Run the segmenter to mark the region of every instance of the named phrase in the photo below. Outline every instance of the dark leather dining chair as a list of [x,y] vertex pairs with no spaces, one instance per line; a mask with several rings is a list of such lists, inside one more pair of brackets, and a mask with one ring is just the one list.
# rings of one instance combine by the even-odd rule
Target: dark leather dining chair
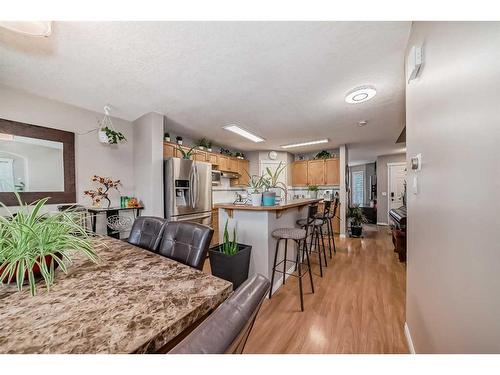
[[169,352],[169,354],[222,354],[226,353],[239,354],[243,352],[246,342],[253,327],[256,317],[270,286],[269,280],[260,274],[256,274],[245,282],[225,301],[204,321],[197,327],[182,341]]
[[213,234],[213,229],[205,225],[192,222],[170,221],[165,226],[163,232],[161,241],[156,251],[161,255],[200,270],[202,269],[209,247]]
[[136,218],[134,222],[129,236],[127,242],[136,246],[155,252],[161,239],[161,236],[166,220],[159,217],[141,216]]

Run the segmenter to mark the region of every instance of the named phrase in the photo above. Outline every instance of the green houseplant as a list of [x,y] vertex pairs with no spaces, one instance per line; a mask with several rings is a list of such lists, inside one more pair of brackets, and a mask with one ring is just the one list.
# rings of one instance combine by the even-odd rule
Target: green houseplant
[[0,204],[8,213],[7,217],[0,216],[0,283],[8,283],[15,282],[18,290],[22,291],[24,282],[28,282],[31,295],[36,295],[36,289],[37,276],[42,276],[48,290],[54,281],[56,268],[60,267],[63,272],[67,273],[67,264],[71,262],[70,253],[81,252],[94,262],[98,262],[98,256],[95,251],[89,235],[84,228],[78,221],[75,213],[68,211],[50,214],[42,212],[49,198],[44,198],[31,204],[24,204],[18,194],[16,193],[20,208],[16,214],[11,213],[3,203]]
[[121,132],[115,131],[115,130],[111,128],[106,126],[101,128],[100,131],[104,133],[107,138],[107,142],[103,142],[105,143],[112,144],[116,144],[127,141],[125,137]]
[[209,257],[211,270],[213,275],[229,281],[233,283],[233,290],[237,289],[248,277],[251,250],[252,246],[243,244],[237,242],[237,236],[236,225],[233,229],[233,238],[230,239],[228,227],[228,221],[227,219],[224,228],[222,244],[216,245],[209,250]]
[[264,186],[265,182],[265,180],[264,176],[251,175],[246,172],[249,177],[248,188],[248,192],[250,195],[252,203],[252,206],[261,206],[262,202],[262,190]]
[[307,186],[309,193],[309,197],[313,199],[317,199],[318,192],[319,188],[318,185],[309,185]]
[[367,219],[362,210],[358,205],[353,205],[348,208],[347,218],[350,220],[351,235],[359,238],[362,234],[362,224],[367,223]]
[[182,155],[182,159],[187,159],[189,160],[192,155],[194,150],[197,146],[196,145],[192,147],[187,151],[186,151],[182,148],[178,146],[177,145],[177,149]]
[[332,157],[331,153],[325,150],[321,150],[314,158],[315,159],[327,159]]
[[266,167],[266,171],[264,177],[263,183],[266,190],[263,194],[264,205],[274,205],[278,195],[281,196],[281,190],[287,195],[287,188],[285,183],[278,181],[280,176],[285,169],[287,165],[280,162],[278,166],[274,172],[268,167]]
[[196,142],[196,146],[200,149],[203,150],[207,148],[208,148],[209,143],[207,139],[205,138],[201,138]]

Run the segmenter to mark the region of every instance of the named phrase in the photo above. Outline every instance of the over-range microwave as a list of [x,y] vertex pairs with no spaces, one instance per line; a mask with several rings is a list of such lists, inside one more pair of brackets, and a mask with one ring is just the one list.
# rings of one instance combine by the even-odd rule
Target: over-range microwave
[[216,170],[212,170],[212,186],[217,186],[221,185],[221,171]]

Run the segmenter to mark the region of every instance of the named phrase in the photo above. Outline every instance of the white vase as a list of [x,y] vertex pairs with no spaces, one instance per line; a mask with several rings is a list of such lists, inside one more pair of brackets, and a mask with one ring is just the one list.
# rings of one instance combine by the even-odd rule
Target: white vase
[[309,195],[310,199],[317,199],[318,193],[318,191],[309,191]]
[[251,193],[251,198],[252,206],[261,206],[262,204],[262,193]]
[[104,143],[109,143],[109,139],[105,131],[101,130],[99,130],[98,133],[99,142]]

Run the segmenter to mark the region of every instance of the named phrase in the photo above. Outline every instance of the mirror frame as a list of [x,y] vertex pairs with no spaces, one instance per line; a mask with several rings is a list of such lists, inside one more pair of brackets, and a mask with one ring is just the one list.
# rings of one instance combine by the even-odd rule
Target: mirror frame
[[[4,133],[46,140],[54,141],[63,143],[64,191],[38,192],[19,192],[23,202],[30,203],[45,197],[50,197],[47,204],[73,203],[76,202],[75,165],[75,134],[71,132],[49,128],[41,126],[18,122],[0,118],[0,133]],[[0,202],[2,202],[7,206],[18,206],[18,202],[14,193],[10,192],[0,192]]]

